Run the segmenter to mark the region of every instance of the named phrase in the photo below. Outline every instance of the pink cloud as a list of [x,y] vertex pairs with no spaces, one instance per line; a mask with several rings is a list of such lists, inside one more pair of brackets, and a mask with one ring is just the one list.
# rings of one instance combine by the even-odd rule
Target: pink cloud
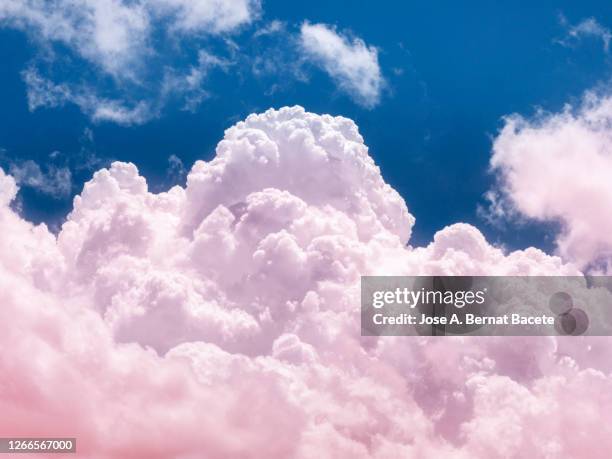
[[563,229],[557,240],[559,254],[581,267],[593,266],[606,269],[612,255],[612,175],[612,98],[589,93],[585,96],[582,106],[576,109],[568,106],[561,112],[551,114],[541,113],[531,121],[517,115],[508,117],[500,134],[495,140],[491,165],[500,175],[500,191],[519,212],[530,218],[542,221],[556,221],[561,223]]
[[361,338],[359,323],[359,279],[361,274],[579,274],[575,267],[533,248],[508,254],[489,244],[476,228],[462,223],[442,229],[427,247],[406,246],[414,220],[402,199],[383,180],[352,120],[315,115],[295,106],[252,116],[228,130],[212,161],[195,163],[185,187],[152,194],[134,166],[120,162],[96,173],[75,201],[73,209],[57,238],[43,226],[33,226],[7,207],[17,192],[13,179],[0,173],[0,315],[0,413],[0,436],[52,435],[75,436],[83,458],[247,458],[536,457],[605,457],[612,446],[609,418],[612,409],[609,340],[537,338]]

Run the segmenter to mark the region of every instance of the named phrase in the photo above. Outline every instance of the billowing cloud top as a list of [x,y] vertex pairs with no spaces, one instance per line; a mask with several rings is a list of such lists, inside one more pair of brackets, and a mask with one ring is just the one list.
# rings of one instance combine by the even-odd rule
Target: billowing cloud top
[[442,339],[414,338],[364,338],[359,335],[359,277],[364,274],[578,274],[576,268],[533,248],[508,254],[488,244],[480,232],[470,225],[457,224],[441,230],[428,247],[412,248],[406,245],[414,220],[399,195],[385,184],[353,122],[345,118],[313,115],[296,106],[250,116],[227,131],[212,162],[196,162],[185,186],[154,195],[132,164],[118,163],[97,172],[74,202],[74,207],[57,237],[44,228],[26,222],[8,206],[17,192],[14,179],[0,173],[0,323],[4,324],[0,340],[0,433],[14,435],[78,436],[79,453],[92,458],[350,457],[355,458],[430,457],[476,458],[507,457],[606,457],[612,443],[609,417],[612,407],[611,361],[608,340],[537,338]]

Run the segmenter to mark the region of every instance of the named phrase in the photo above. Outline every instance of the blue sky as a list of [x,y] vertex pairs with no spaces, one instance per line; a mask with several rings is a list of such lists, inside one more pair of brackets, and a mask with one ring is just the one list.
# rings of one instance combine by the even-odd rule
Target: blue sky
[[[62,0],[47,3],[0,0],[0,167],[21,174],[20,208],[28,219],[59,225],[71,207],[71,200],[94,171],[114,159],[134,162],[156,191],[184,181],[184,171],[197,159],[211,159],[224,130],[250,113],[296,103],[313,112],[347,116],[355,120],[385,178],[404,197],[417,219],[412,244],[426,244],[438,229],[460,220],[477,225],[494,242],[517,248],[532,244],[549,249],[552,243],[549,226],[511,222],[493,226],[477,211],[494,179],[488,171],[492,141],[502,124],[502,117],[516,112],[529,117],[539,107],[553,112],[578,101],[584,91],[609,85],[611,61],[608,44],[612,27],[612,8],[604,1],[562,2],[424,2],[346,1],[324,2],[238,1],[225,18],[211,17],[195,25],[181,0],[154,0],[146,13],[136,8],[141,2],[126,2],[129,27],[117,30],[111,20],[93,31],[61,13]],[[346,53],[330,60],[322,49],[329,39]]]

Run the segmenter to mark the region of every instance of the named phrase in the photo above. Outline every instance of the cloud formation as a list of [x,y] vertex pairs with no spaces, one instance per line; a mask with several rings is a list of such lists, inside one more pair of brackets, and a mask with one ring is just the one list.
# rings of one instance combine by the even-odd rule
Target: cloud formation
[[574,25],[569,24],[565,17],[561,16],[561,24],[567,27],[567,33],[566,37],[558,42],[564,46],[568,46],[573,42],[579,41],[586,37],[600,39],[602,42],[603,48],[606,53],[609,51],[609,47],[612,36],[612,32],[601,24],[594,18],[592,17],[585,19]]
[[[8,0],[0,4],[0,27],[15,28],[26,33],[39,50],[39,54],[21,74],[26,84],[29,109],[33,111],[42,107],[60,107],[67,103],[75,104],[95,122],[106,121],[124,125],[142,124],[158,116],[170,96],[184,98],[187,109],[194,110],[207,94],[203,88],[208,69],[222,65],[224,61],[203,50],[197,53],[197,62],[179,65],[180,69],[174,69],[173,59],[180,54],[181,45],[207,37],[225,35],[238,31],[259,17],[261,7],[259,0],[141,0],[137,1],[119,0]],[[171,51],[163,48],[173,42]],[[80,75],[76,80],[70,75]]]
[[58,200],[68,200],[72,198],[74,191],[74,181],[78,181],[81,177],[88,178],[93,171],[111,163],[110,159],[101,158],[96,155],[92,131],[86,128],[80,141],[82,149],[67,155],[55,149],[45,157],[33,159],[23,159],[15,158],[8,150],[0,149],[0,168],[4,168],[13,178],[19,188],[27,188],[32,189],[39,193]]
[[14,179],[0,172],[0,323],[8,324],[0,337],[0,348],[11,350],[0,357],[0,432],[77,436],[80,453],[92,458],[270,457],[275,458],[353,457],[358,458],[420,457],[484,458],[497,457],[607,457],[611,444],[612,385],[609,340],[537,338],[362,338],[359,325],[359,279],[361,274],[579,274],[575,267],[533,248],[508,254],[490,245],[476,228],[461,223],[440,230],[428,247],[407,247],[414,220],[400,196],[384,182],[353,121],[340,117],[321,116],[293,107],[251,116],[227,130],[212,161],[195,163],[185,185],[155,195],[133,165],[119,162],[97,172],[84,187],[57,238],[43,226],[33,226],[7,207],[18,191]]
[[384,82],[378,61],[378,52],[376,48],[368,45],[360,38],[351,38],[339,32],[332,27],[325,24],[311,24],[305,21],[300,28],[300,44],[304,57],[320,67],[328,73],[342,91],[346,93],[358,103],[370,109],[379,103]]
[[32,160],[23,161],[13,162],[10,166],[9,171],[11,175],[16,181],[18,185],[33,188],[42,193],[50,195],[54,197],[60,198],[69,196],[72,191],[72,174],[69,168],[65,167],[57,167],[50,164],[44,172],[38,163]]
[[516,115],[507,117],[503,128],[494,143],[491,167],[498,175],[499,180],[497,192],[506,199],[512,208],[528,218],[543,221],[556,221],[562,223],[562,230],[557,239],[559,254],[583,268],[589,267],[611,271],[612,265],[612,180],[612,97],[588,93],[579,107],[566,106],[560,113],[539,113],[532,120]]
[[57,84],[52,81],[41,76],[36,68],[31,67],[22,72],[23,79],[26,85],[29,111],[34,111],[40,108],[54,108],[61,107],[67,104],[74,104],[94,122],[107,121],[126,126],[137,124],[142,124],[158,116],[159,112],[158,105],[162,103],[161,98],[153,107],[149,101],[134,102],[130,107],[129,102],[119,99],[110,99],[98,96],[94,87],[66,84]]
[[58,43],[68,47],[83,58],[98,66],[105,72],[118,78],[136,77],[132,72],[142,64],[142,60],[153,53],[154,31],[159,28],[168,33],[175,31],[185,34],[199,33],[216,34],[232,31],[243,25],[250,23],[259,13],[260,3],[255,0],[198,0],[194,1],[178,0],[144,0],[140,1],[110,0],[54,0],[50,1],[34,0],[6,0],[0,6],[0,20],[4,25],[23,30],[43,46]]
[[171,30],[186,33],[203,32],[209,34],[216,34],[233,31],[237,28],[253,21],[260,14],[261,4],[260,0],[157,0],[150,0],[146,3],[155,12],[164,16],[172,16]]
[[0,2],[0,27],[19,30],[27,35],[36,52],[21,74],[26,86],[29,111],[75,105],[94,122],[109,122],[126,126],[143,124],[159,117],[171,102],[178,102],[183,110],[195,112],[212,93],[207,86],[208,75],[214,69],[225,71],[235,65],[235,73],[250,72],[255,78],[274,77],[265,92],[270,95],[291,81],[308,81],[305,63],[319,67],[331,77],[337,87],[359,105],[370,109],[378,105],[385,83],[378,60],[378,48],[325,24],[302,23],[296,35],[285,22],[277,19],[262,23],[251,33],[250,40],[238,46],[233,38],[262,17],[261,0],[19,0]]

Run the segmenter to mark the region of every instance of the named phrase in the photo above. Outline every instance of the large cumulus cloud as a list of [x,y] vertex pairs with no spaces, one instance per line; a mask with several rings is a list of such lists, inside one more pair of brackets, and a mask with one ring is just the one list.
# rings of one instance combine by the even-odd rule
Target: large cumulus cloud
[[441,230],[427,247],[413,248],[407,245],[414,220],[400,196],[384,182],[353,122],[344,118],[313,115],[297,106],[250,116],[227,131],[211,162],[196,162],[185,186],[154,195],[132,164],[118,163],[100,171],[86,184],[58,236],[25,221],[8,206],[18,190],[12,178],[0,173],[0,315],[3,331],[0,337],[0,434],[77,436],[80,453],[92,458],[313,457],[391,458],[400,457],[604,457],[612,444],[610,428],[603,422],[612,408],[609,341],[547,338],[361,338],[359,331],[359,276],[365,274],[578,274],[575,267],[533,248],[508,254],[490,245],[476,228],[460,223]]

